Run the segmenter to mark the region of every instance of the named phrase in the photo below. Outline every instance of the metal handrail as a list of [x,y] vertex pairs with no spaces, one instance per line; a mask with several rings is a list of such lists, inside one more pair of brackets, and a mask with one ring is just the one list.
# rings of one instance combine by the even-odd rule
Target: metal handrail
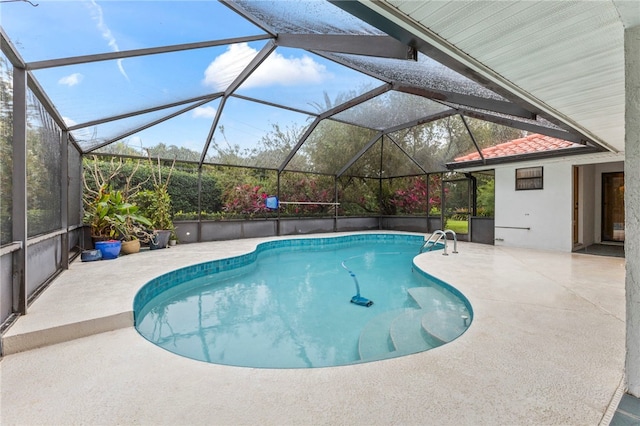
[[428,246],[430,252],[436,244],[442,240],[444,240],[444,244],[443,255],[448,255],[447,250],[447,234],[452,234],[454,242],[454,246],[453,253],[457,254],[457,238],[456,233],[452,230],[448,229],[446,230],[437,230],[432,233],[427,241],[423,245],[420,249],[419,253],[423,252],[424,248]]
[[447,255],[447,245],[446,234],[441,230],[435,230],[431,235],[427,241],[426,241],[420,249],[419,253],[423,252],[424,248],[428,246],[430,252],[436,244],[442,239],[444,238],[444,250],[443,255]]
[[454,246],[453,253],[457,254],[458,253],[457,248],[457,238],[456,234],[453,230],[449,229],[445,230],[444,229],[445,237],[445,241],[446,239],[446,234],[452,234],[454,242]]

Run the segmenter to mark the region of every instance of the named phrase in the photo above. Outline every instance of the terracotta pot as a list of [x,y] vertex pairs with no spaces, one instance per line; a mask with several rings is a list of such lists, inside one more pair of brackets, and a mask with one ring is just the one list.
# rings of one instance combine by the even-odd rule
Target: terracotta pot
[[141,243],[140,245],[140,240],[136,239],[135,240],[127,241],[123,241],[121,247],[121,253],[124,254],[130,254],[137,253],[140,251]]

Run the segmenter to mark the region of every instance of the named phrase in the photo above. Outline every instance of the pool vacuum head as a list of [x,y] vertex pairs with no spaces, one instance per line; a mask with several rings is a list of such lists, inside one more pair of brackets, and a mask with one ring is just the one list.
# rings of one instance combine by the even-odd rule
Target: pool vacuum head
[[366,298],[362,297],[359,294],[352,297],[351,302],[352,303],[363,306],[368,307],[370,307],[373,303],[374,302]]
[[370,300],[363,297],[361,297],[359,284],[355,274],[346,266],[345,261],[343,261],[342,264],[343,268],[348,271],[351,277],[353,278],[357,294],[352,297],[350,301],[355,304],[362,306],[369,307],[374,303]]

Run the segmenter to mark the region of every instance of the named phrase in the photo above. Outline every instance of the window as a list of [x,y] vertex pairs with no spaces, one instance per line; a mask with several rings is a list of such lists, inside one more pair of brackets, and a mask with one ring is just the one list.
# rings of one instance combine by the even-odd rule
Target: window
[[516,181],[515,190],[524,190],[543,189],[543,167],[535,167],[516,169]]

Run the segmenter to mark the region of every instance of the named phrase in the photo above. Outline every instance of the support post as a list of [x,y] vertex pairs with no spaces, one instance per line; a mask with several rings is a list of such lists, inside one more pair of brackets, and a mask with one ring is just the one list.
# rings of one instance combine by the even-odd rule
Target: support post
[[382,136],[380,140],[381,149],[380,154],[379,176],[378,180],[379,184],[378,193],[379,212],[378,227],[379,230],[382,230],[382,224],[384,211],[383,206],[383,194],[382,179],[384,159],[384,136]]
[[[333,231],[337,233],[338,227],[338,214],[339,204],[334,205],[334,224]],[[334,201],[335,203],[339,203],[338,194],[338,178],[335,174],[334,177]]]
[[202,165],[200,165],[198,169],[198,178],[197,182],[198,198],[198,213],[197,218],[198,216],[197,231],[197,243],[202,242]]
[[[276,235],[279,236],[281,235],[280,223],[281,219],[280,213],[280,209],[279,204],[277,209],[276,230]],[[280,180],[281,172],[279,169],[277,172],[277,187],[276,189],[277,199],[280,200],[281,193],[280,192]]]
[[640,49],[640,26],[625,29],[625,162],[625,246],[626,268],[626,350],[625,369],[626,385],[628,393],[640,398],[640,119],[640,57],[638,53]]
[[428,172],[426,175],[426,216],[427,220],[426,229],[426,233],[429,233],[430,231],[429,219],[431,207],[430,200],[430,175]]
[[440,218],[441,218],[440,229],[443,230],[445,229],[445,179],[444,173],[441,173],[440,176],[441,183],[440,194],[440,213],[441,211]]
[[27,312],[27,240],[28,236],[27,225],[27,136],[26,132],[27,114],[27,71],[23,68],[14,67],[13,74],[13,124],[12,157],[13,167],[12,174],[13,178],[12,187],[12,230],[13,240],[21,243],[21,248],[13,253],[13,311],[23,315]]
[[66,271],[69,267],[69,226],[68,228],[69,220],[68,216],[69,208],[69,166],[68,155],[69,135],[68,131],[63,131],[61,137],[60,153],[61,165],[61,198],[60,202],[61,210],[61,228],[67,231],[61,235],[61,250],[62,256],[61,263],[61,268]]

